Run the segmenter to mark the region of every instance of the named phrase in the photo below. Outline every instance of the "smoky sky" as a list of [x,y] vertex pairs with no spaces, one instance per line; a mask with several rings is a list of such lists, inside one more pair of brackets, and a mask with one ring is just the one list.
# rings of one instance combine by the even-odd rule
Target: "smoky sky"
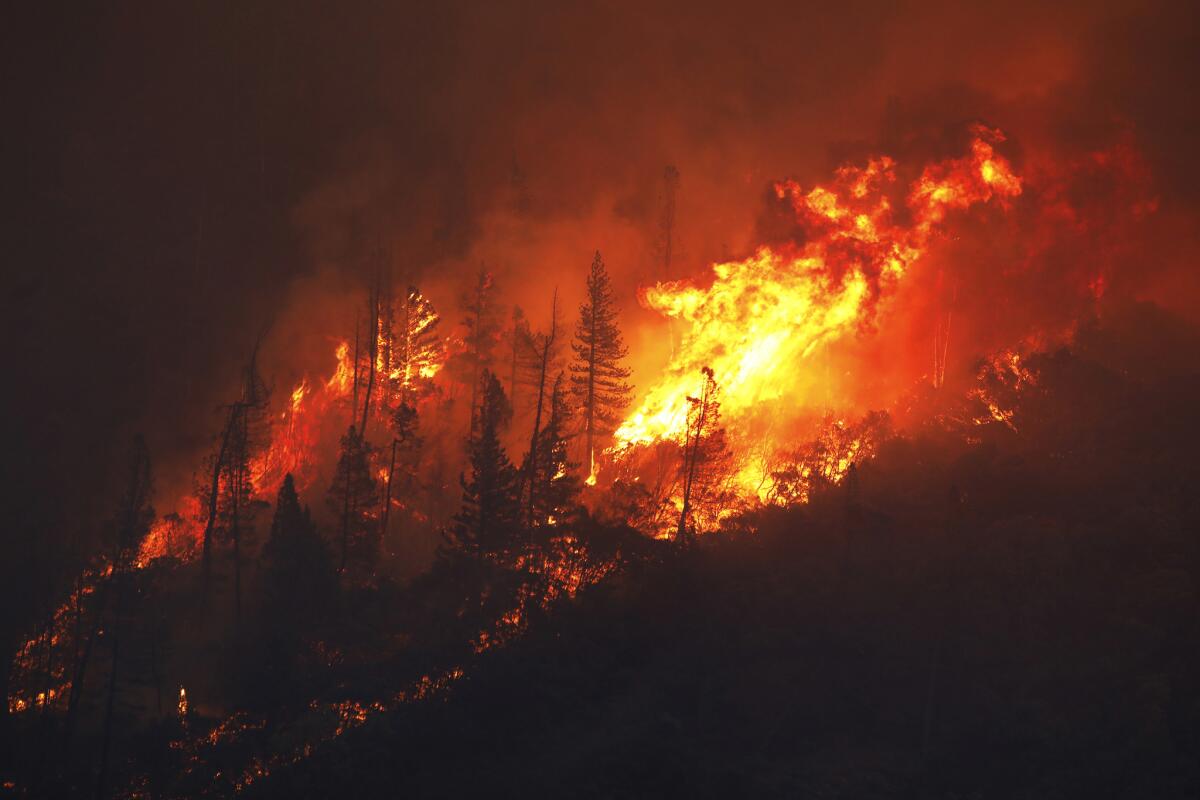
[[1007,130],[1013,159],[1033,145],[1065,154],[1131,136],[1147,162],[1165,220],[1164,237],[1138,266],[1142,288],[1188,312],[1194,295],[1197,98],[1199,45],[1194,4],[892,3],[218,3],[40,5],[11,22],[4,51],[8,114],[5,315],[14,435],[9,464],[28,503],[89,510],[111,491],[112,473],[131,434],[144,430],[156,459],[178,476],[209,440],[255,339],[264,335],[268,377],[285,384],[316,364],[378,254],[449,305],[457,283],[482,263],[495,270],[510,299],[545,313],[549,274],[578,275],[601,247],[624,294],[653,276],[652,242],[662,169],[672,163],[680,170],[680,274],[699,274],[711,260],[744,255],[762,232],[764,188],[789,174],[809,183],[843,160],[878,151],[922,156],[949,149],[964,124],[977,119]]

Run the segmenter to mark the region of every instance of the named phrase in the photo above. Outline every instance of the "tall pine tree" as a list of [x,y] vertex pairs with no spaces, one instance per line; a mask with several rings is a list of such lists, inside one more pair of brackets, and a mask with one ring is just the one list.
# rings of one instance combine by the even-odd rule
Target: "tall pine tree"
[[575,470],[577,465],[569,462],[567,439],[571,420],[564,375],[560,372],[554,383],[550,400],[550,412],[546,423],[540,432],[535,461],[529,466],[530,482],[534,526],[553,526],[565,522],[574,508],[580,487]]
[[585,438],[584,457],[591,476],[595,471],[595,453],[597,438],[613,433],[630,399],[633,387],[626,382],[631,373],[622,363],[628,353],[620,332],[610,281],[600,253],[596,251],[587,280],[587,296],[580,309],[580,315],[572,347],[575,357],[570,369],[572,390],[581,413],[582,432]]
[[394,497],[402,495],[411,502],[411,495],[416,483],[416,473],[421,451],[422,439],[419,434],[419,418],[417,410],[406,402],[402,401],[393,414],[391,421],[393,437],[386,481],[381,524],[381,539],[386,541],[388,534],[391,509]]
[[471,419],[475,419],[483,373],[491,368],[495,345],[500,337],[501,325],[499,305],[496,301],[496,288],[492,274],[481,268],[471,289],[462,297],[460,305],[464,314],[462,322],[465,329],[464,348],[454,359],[460,379],[468,382],[471,388],[470,409]]
[[463,505],[448,533],[449,540],[457,549],[477,557],[488,555],[502,557],[511,553],[519,541],[521,530],[521,508],[517,472],[500,444],[499,435],[511,415],[511,410],[500,383],[492,372],[484,370],[481,381],[479,406],[468,442],[470,479],[460,475]]
[[327,503],[340,522],[340,538],[339,571],[345,573],[350,566],[360,568],[369,574],[374,565],[379,549],[379,529],[376,515],[379,498],[378,486],[370,470],[371,445],[360,436],[357,429],[351,424],[341,442],[341,452],[333,480],[327,494]]
[[336,574],[327,542],[318,534],[308,508],[301,506],[292,475],[288,472],[279,491],[269,536],[262,553],[264,606],[273,627],[284,626],[291,632],[309,625],[328,610],[330,597],[337,588]]
[[389,393],[397,405],[407,404],[414,405],[432,390],[431,378],[441,364],[444,346],[438,335],[439,316],[430,301],[414,286],[410,286],[394,316],[395,320],[388,370]]

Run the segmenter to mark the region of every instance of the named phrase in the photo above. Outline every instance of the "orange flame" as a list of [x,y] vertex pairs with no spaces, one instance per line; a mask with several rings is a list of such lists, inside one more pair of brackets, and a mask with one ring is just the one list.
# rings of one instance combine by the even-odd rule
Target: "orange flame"
[[[790,179],[775,185],[777,198],[788,201],[805,235],[803,244],[779,248],[761,247],[748,259],[712,265],[713,281],[705,288],[686,281],[660,283],[641,292],[643,305],[684,323],[686,333],[660,380],[649,388],[640,405],[617,429],[610,453],[619,459],[636,447],[683,439],[689,395],[696,395],[701,368],[710,367],[721,387],[723,418],[739,431],[760,430],[750,422],[779,413],[785,397],[789,412],[814,406],[820,384],[810,368],[814,354],[871,321],[879,302],[893,295],[905,274],[926,252],[950,212],[995,200],[1002,205],[1022,192],[1022,181],[992,146],[1004,140],[1002,133],[978,126],[967,156],[927,165],[906,194],[906,214],[894,213],[891,187],[896,183],[895,162],[887,157],[872,159],[863,167],[842,167],[831,184],[806,191]],[[743,494],[763,498],[770,490],[770,480],[761,468],[743,463],[735,480]]]

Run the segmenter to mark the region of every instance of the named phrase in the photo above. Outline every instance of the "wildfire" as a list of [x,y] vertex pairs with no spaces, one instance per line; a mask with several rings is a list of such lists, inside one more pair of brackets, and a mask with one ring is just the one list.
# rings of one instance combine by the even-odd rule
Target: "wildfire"
[[[817,392],[827,390],[812,369],[814,355],[872,321],[881,303],[893,296],[909,271],[942,232],[949,213],[992,201],[1002,205],[1022,192],[1022,181],[992,146],[1004,140],[1000,132],[976,126],[968,155],[927,165],[906,192],[897,195],[896,163],[886,156],[869,160],[865,166],[839,168],[831,184],[806,190],[790,179],[775,185],[776,197],[789,203],[805,236],[802,244],[778,248],[761,247],[748,259],[712,265],[712,283],[703,287],[684,280],[644,288],[640,298],[644,305],[684,324],[685,333],[661,379],[648,390],[640,406],[618,428],[610,454],[621,461],[635,448],[665,441],[684,442],[689,397],[697,395],[702,368],[710,367],[721,389],[723,421],[747,438],[770,429],[776,416],[816,406]],[[768,471],[745,458],[734,479],[742,496],[768,497],[773,483]],[[768,438],[742,450],[766,450],[762,463],[772,462],[778,446]],[[832,470],[839,478],[856,456],[853,451]],[[905,207],[897,211],[893,206],[898,195]]]

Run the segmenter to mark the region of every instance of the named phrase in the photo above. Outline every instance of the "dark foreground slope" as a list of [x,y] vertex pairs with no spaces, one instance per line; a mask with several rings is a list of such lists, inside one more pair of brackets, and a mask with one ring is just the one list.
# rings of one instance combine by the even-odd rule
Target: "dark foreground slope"
[[893,442],[848,485],[825,491],[810,507],[770,513],[752,521],[759,532],[706,538],[697,549],[651,561],[589,591],[533,626],[526,637],[488,654],[443,698],[373,718],[293,767],[277,771],[248,792],[261,797],[637,797],[687,797],[1184,798],[1200,794],[1200,656],[1196,406],[1200,385],[1195,375],[1088,357],[1084,348],[1038,358],[1039,387],[1022,398],[1014,430],[996,423],[965,439],[934,425]]

